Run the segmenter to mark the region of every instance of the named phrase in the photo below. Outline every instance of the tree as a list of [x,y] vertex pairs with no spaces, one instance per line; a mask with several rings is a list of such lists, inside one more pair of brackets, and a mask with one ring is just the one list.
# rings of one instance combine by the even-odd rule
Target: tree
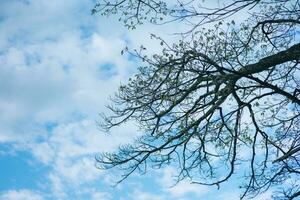
[[[102,128],[109,129],[131,120],[138,122],[144,134],[133,143],[119,148],[116,153],[103,153],[97,156],[98,167],[106,169],[119,168],[124,172],[121,182],[135,171],[146,172],[148,166],[159,168],[170,163],[179,167],[178,181],[189,178],[192,183],[219,186],[235,173],[244,173],[246,180],[242,185],[241,199],[255,196],[272,188],[275,199],[294,199],[300,196],[300,126],[300,70],[299,66],[300,56],[299,30],[300,20],[300,2],[296,0],[229,0],[212,8],[203,7],[201,2],[196,0],[167,2],[152,0],[117,0],[113,1],[101,1],[91,12],[106,15],[117,14],[129,29],[145,22],[160,24],[171,22],[189,23],[189,30],[182,34],[184,39],[174,44],[169,44],[159,37],[155,36],[164,48],[161,53],[150,57],[144,54],[144,47],[139,51],[129,52],[142,60],[144,64],[136,75],[125,85],[120,86],[118,93],[113,100],[113,105],[109,106],[112,114],[103,118]],[[231,20],[233,16],[244,15],[248,18],[240,23]],[[245,166],[237,169],[237,165]],[[205,28],[206,25],[213,28]]]

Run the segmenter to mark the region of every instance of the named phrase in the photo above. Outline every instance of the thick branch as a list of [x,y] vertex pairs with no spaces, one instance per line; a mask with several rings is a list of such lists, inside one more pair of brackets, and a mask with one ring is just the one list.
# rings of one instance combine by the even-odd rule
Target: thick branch
[[241,74],[245,75],[249,75],[261,72],[269,69],[270,68],[283,63],[291,61],[300,60],[300,43],[299,43],[292,46],[288,49],[277,53],[273,55],[264,58],[260,60],[259,61],[259,62],[253,64],[247,65],[238,71]]

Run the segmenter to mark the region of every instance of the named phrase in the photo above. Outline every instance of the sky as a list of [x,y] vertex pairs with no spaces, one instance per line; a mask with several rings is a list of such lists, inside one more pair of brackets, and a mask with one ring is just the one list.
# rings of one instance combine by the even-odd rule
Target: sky
[[[240,192],[237,186],[243,181],[239,176],[221,186],[220,191],[219,189],[191,184],[187,180],[174,185],[174,175],[176,171],[171,165],[162,169],[149,171],[146,175],[135,174],[117,186],[113,187],[118,172],[102,171],[95,167],[95,156],[101,152],[114,150],[120,145],[131,141],[140,133],[132,122],[113,129],[110,133],[102,133],[97,126],[97,122],[101,119],[98,113],[107,112],[106,106],[109,102],[109,96],[114,94],[121,83],[126,83],[129,77],[134,74],[141,63],[134,58],[120,53],[124,47],[136,48],[142,44],[147,47],[150,53],[158,51],[160,47],[159,42],[155,43],[150,38],[150,32],[159,35],[170,41],[175,40],[177,36],[172,35],[173,30],[178,31],[184,25],[175,23],[164,26],[145,25],[133,31],[129,31],[113,17],[109,18],[90,14],[95,1],[88,0],[0,0],[0,133],[0,200],[28,200],[77,199],[106,200],[166,200],[173,199],[184,200],[201,199],[214,200],[218,199],[231,200],[238,199]],[[270,193],[268,192],[256,199],[269,199]]]

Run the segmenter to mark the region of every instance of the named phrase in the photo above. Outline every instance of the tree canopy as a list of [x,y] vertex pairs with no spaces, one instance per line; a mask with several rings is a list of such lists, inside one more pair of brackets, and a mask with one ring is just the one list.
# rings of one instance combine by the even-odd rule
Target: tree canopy
[[[107,130],[133,119],[139,124],[144,134],[133,143],[120,147],[118,151],[113,153],[103,153],[97,156],[97,166],[104,169],[119,168],[124,173],[120,182],[136,171],[146,172],[147,167],[162,167],[170,164],[178,167],[178,182],[187,178],[196,184],[220,186],[238,172],[244,175],[246,181],[241,184],[242,191],[241,198],[253,197],[270,189],[274,192],[274,199],[294,199],[300,196],[300,63],[300,2],[296,0],[233,0],[211,3],[212,7],[205,7],[203,1],[191,0],[168,1],[146,0],[122,0],[108,1],[104,0],[97,3],[91,12],[106,15],[117,14],[128,28],[135,28],[145,22],[157,24],[172,23],[186,23],[188,28],[180,41],[170,44],[155,35],[164,48],[161,53],[150,56],[145,55],[143,46],[140,51],[129,52],[144,61],[138,72],[126,85],[121,85],[109,108],[113,114],[104,117],[101,127]],[[240,15],[247,16],[242,22],[231,20]]]

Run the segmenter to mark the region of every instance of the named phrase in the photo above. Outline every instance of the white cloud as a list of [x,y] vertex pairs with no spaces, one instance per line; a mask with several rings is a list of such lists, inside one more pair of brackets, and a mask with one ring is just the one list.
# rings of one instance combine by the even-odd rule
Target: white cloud
[[[88,156],[93,156],[101,151],[112,151],[116,149],[120,144],[129,143],[138,133],[135,126],[129,123],[123,126],[117,127],[113,129],[111,133],[107,134],[99,131],[96,126],[95,121],[86,119],[84,120],[78,121],[71,123],[61,124],[54,129],[51,134],[45,142],[30,144],[27,146],[38,159],[46,164],[50,164],[59,159],[72,159],[77,157]],[[88,158],[93,160],[93,157]]]
[[193,194],[197,196],[197,197],[201,197],[207,193],[208,193],[209,189],[208,187],[200,185],[195,184],[191,184],[187,179],[183,180],[176,184],[175,179],[174,180],[176,173],[176,169],[175,169],[171,167],[167,167],[163,169],[163,176],[159,180],[161,185],[166,192],[170,193],[173,197],[177,198],[184,197],[189,194]]
[[[34,155],[41,161],[53,168],[50,173],[49,177],[48,177],[53,189],[53,193],[62,199],[68,197],[67,191],[74,188],[79,188],[76,190],[82,190],[86,184],[101,180],[108,177],[108,175],[95,168],[95,155],[102,151],[111,151],[116,149],[119,144],[129,142],[136,133],[133,126],[129,124],[125,126],[117,128],[116,133],[113,132],[109,135],[99,132],[93,120],[83,120],[77,122],[60,125],[53,130],[52,134],[46,142],[33,144],[29,147]],[[106,184],[111,185],[111,182]]]
[[257,200],[268,200],[272,199],[272,195],[273,191],[271,190],[269,190],[259,195],[252,199]]
[[[79,187],[84,190],[84,185],[92,182],[99,178],[100,172],[94,165],[94,156],[101,151],[115,149],[119,143],[129,141],[134,135],[135,127],[129,124],[122,128],[116,128],[110,136],[103,134],[97,129],[95,121],[99,120],[98,113],[103,110],[108,98],[117,88],[121,81],[126,81],[131,72],[136,68],[135,64],[119,53],[125,45],[125,41],[121,37],[122,33],[109,36],[104,38],[98,30],[106,28],[97,22],[98,18],[88,15],[93,1],[42,1],[38,0],[26,4],[16,1],[0,5],[3,17],[0,22],[1,31],[0,36],[0,121],[0,143],[12,143],[14,147],[31,152],[39,161],[50,167],[49,175],[45,174],[53,191],[59,199],[68,198],[67,189]],[[101,68],[107,64],[114,69],[112,74],[107,70],[111,69]],[[91,28],[93,34],[87,34],[82,28]],[[50,131],[45,128],[47,123],[54,123]],[[103,193],[95,193],[94,198],[99,197]]]
[[239,193],[235,191],[226,191],[228,192],[224,192],[216,196],[216,199],[229,200],[241,199],[240,198],[240,193]]
[[135,189],[131,196],[131,199],[134,200],[161,200],[165,199],[165,197],[161,195],[158,195],[142,191]]
[[[121,80],[125,80],[128,76],[127,71],[129,63],[117,53],[124,43],[119,39],[112,39],[105,41],[99,34],[94,34],[88,42],[80,44],[80,37],[71,35],[61,39],[56,42],[49,42],[33,45],[24,46],[18,49],[12,47],[2,56],[0,61],[1,65],[1,88],[0,99],[1,121],[8,122],[1,125],[1,136],[3,142],[7,138],[15,136],[17,141],[17,128],[21,128],[22,122],[26,125],[35,124],[42,124],[48,121],[63,121],[69,118],[76,112],[95,117],[103,108],[104,103],[107,102],[108,95],[115,91]],[[100,78],[107,76],[105,71],[101,70],[100,66],[110,62],[116,69],[116,74],[106,81]],[[63,69],[66,65],[70,69]],[[37,58],[24,58],[31,56]],[[67,51],[71,55],[65,55]],[[28,60],[39,60],[37,61],[25,61]],[[20,58],[16,56],[17,51]],[[22,141],[24,133],[22,133]]]
[[59,199],[65,199],[67,196],[66,189],[63,182],[60,177],[53,172],[49,172],[51,173],[49,175],[48,173],[49,185],[51,185],[51,192],[53,196]]
[[44,198],[38,193],[34,191],[24,189],[22,190],[11,190],[0,193],[0,199],[7,200],[43,200]]
[[92,192],[91,199],[92,200],[110,200],[111,198],[112,197],[108,194],[103,192]]

